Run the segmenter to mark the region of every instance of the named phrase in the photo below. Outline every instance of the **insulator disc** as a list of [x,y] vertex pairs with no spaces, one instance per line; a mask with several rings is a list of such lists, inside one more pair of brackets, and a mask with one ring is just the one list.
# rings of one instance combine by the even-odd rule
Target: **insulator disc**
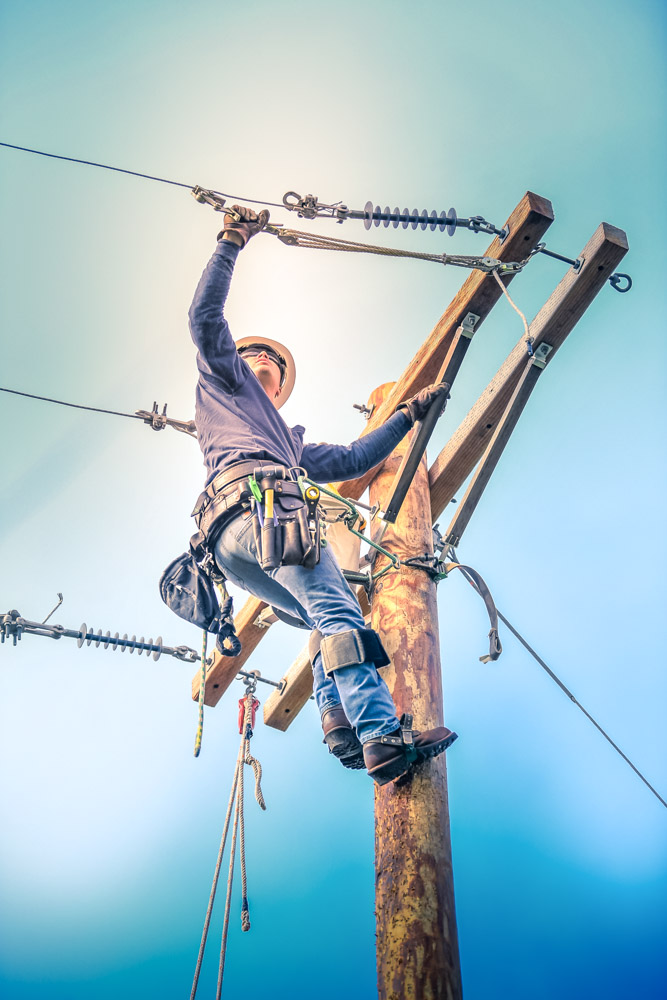
[[381,223],[380,215],[382,214],[382,210],[380,205],[376,205],[374,211],[374,226],[379,227]]
[[162,652],[162,648],[163,638],[159,634],[155,641],[155,645],[159,648],[153,652],[152,656],[154,661],[158,660]]
[[399,224],[400,209],[397,207],[393,210],[394,219],[392,220],[394,228],[398,228]]
[[384,227],[387,228],[389,227],[391,220],[391,210],[389,206],[385,206],[384,213],[386,217],[383,221]]
[[77,644],[78,648],[81,648],[85,640],[85,637],[87,633],[87,626],[85,622],[80,625],[80,635],[77,640]]
[[95,645],[97,649],[103,639],[103,634],[101,629],[98,629],[97,633],[96,634]]
[[[128,646],[130,654],[133,654],[135,650],[135,645]],[[131,641],[134,645],[136,642],[136,634],[133,634],[131,638]]]
[[413,230],[417,230],[419,223],[419,211],[416,207],[411,213],[412,217],[411,225]]
[[447,225],[447,214],[443,211],[439,215],[438,227],[441,232],[445,232]]
[[113,644],[113,649],[115,652],[118,647],[118,644],[119,634],[117,631],[114,635],[112,642]]
[[409,217],[410,213],[408,208],[405,208],[402,214],[406,217],[402,223],[402,228],[407,229],[410,223],[409,222]]
[[454,235],[456,231],[456,227],[457,215],[455,208],[451,207],[448,213],[448,223],[447,232],[450,237]]
[[364,205],[364,218],[363,220],[365,229],[368,230],[372,227],[373,204],[370,200]]
[[421,213],[420,223],[422,231],[426,230],[428,226],[428,222],[429,216],[427,210],[423,210]]
[[110,638],[111,640],[111,635],[110,631],[107,631],[105,635],[106,640],[104,644],[106,649],[107,647],[108,649]]
[[[121,647],[121,652],[125,652],[126,651],[128,647],[127,646],[123,644]],[[125,633],[122,638],[124,642],[128,640],[128,635],[129,634]]]
[[438,217],[437,213],[434,209],[430,214],[431,221],[430,226],[431,231],[435,231],[437,227],[438,223]]

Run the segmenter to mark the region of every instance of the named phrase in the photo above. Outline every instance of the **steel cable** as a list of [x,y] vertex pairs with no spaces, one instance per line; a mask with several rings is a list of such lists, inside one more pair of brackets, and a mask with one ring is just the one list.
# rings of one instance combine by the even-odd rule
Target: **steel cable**
[[[667,808],[667,802],[658,792],[629,758],[618,746],[594,718],[581,704],[574,695],[504,615],[498,609],[497,613],[499,618],[536,661],[574,704],[595,727],[613,748],[630,767],[662,804]],[[466,572],[462,566],[461,571],[472,587],[478,590],[476,583]],[[458,558],[452,546],[449,550],[458,563]]]
[[[11,144],[4,142],[0,142],[0,146],[60,160],[82,164],[155,181],[191,190],[195,185],[185,183],[105,164],[56,154]],[[282,208],[286,207],[281,203],[276,203],[234,195],[211,189],[215,193],[225,198]]]

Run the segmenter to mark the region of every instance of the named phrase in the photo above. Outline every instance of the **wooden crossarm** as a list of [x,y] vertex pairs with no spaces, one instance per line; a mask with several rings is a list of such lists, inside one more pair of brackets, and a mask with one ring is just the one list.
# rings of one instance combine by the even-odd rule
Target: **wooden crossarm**
[[283,690],[274,690],[264,702],[263,719],[265,724],[285,732],[298,713],[308,701],[313,691],[313,680],[312,669],[307,645],[282,678]]
[[[527,351],[524,335],[517,344],[452,436],[429,470],[432,517],[435,522],[464,482],[484,453],[525,367]],[[577,272],[569,270],[530,325],[534,350],[543,342],[553,347],[546,361],[550,364],[556,352],[620,262],[629,248],[624,231],[602,222],[582,252],[584,266]],[[530,274],[530,264],[523,274]]]
[[[268,605],[251,595],[234,618],[235,627],[243,648],[237,657],[224,657],[216,650],[213,655],[212,665],[207,669],[206,683],[205,706],[215,706],[233,681],[263,637],[267,629],[254,624],[257,618]],[[192,679],[192,699],[197,700],[199,696],[200,672],[198,671]]]
[[[382,425],[398,404],[434,382],[456,332],[469,311],[480,317],[476,330],[503,293],[492,275],[473,270],[431,333],[401,376],[385,401],[373,412],[364,429],[364,434]],[[509,235],[503,244],[496,237],[484,254],[505,261],[521,261],[538,244],[554,217],[551,202],[528,191],[508,218]],[[361,496],[378,470],[372,470],[362,477],[336,484],[342,495],[355,499]]]

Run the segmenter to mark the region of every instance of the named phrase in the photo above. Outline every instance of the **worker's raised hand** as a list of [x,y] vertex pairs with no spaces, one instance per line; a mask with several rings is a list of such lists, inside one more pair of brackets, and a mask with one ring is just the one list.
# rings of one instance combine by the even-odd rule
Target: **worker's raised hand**
[[397,410],[404,410],[413,424],[417,421],[422,420],[436,400],[441,399],[443,411],[449,396],[449,386],[444,383],[440,383],[428,386],[412,397],[397,406]]
[[250,238],[262,230],[267,224],[269,217],[269,212],[265,209],[258,213],[246,206],[233,205],[232,210],[241,220],[237,221],[232,215],[225,214],[223,230],[218,235],[218,240],[225,239],[234,243],[243,248]]

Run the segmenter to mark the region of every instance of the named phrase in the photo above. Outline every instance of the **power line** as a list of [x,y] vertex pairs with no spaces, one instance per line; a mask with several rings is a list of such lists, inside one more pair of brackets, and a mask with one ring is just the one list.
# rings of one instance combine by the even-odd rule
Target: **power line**
[[[517,639],[567,696],[572,702],[586,717],[637,775],[662,804],[667,808],[667,802],[657,791],[623,751],[617,745],[595,719],[581,704],[574,695],[504,615],[498,610],[498,616]],[[474,589],[478,589],[473,579],[462,569],[463,574]],[[458,563],[458,558],[455,554],[454,550],[450,548],[455,557]]]
[[0,387],[0,391],[38,400],[51,402],[56,404],[90,411],[97,412],[143,420],[144,418],[136,414],[132,414],[106,409],[82,405],[23,392],[4,387]]
[[[3,142],[0,142],[0,146],[68,162],[78,163],[142,178],[191,190],[195,185],[164,178],[110,165],[46,152]],[[285,207],[283,203],[276,203],[234,195],[211,189],[214,193],[226,198],[281,208]]]

